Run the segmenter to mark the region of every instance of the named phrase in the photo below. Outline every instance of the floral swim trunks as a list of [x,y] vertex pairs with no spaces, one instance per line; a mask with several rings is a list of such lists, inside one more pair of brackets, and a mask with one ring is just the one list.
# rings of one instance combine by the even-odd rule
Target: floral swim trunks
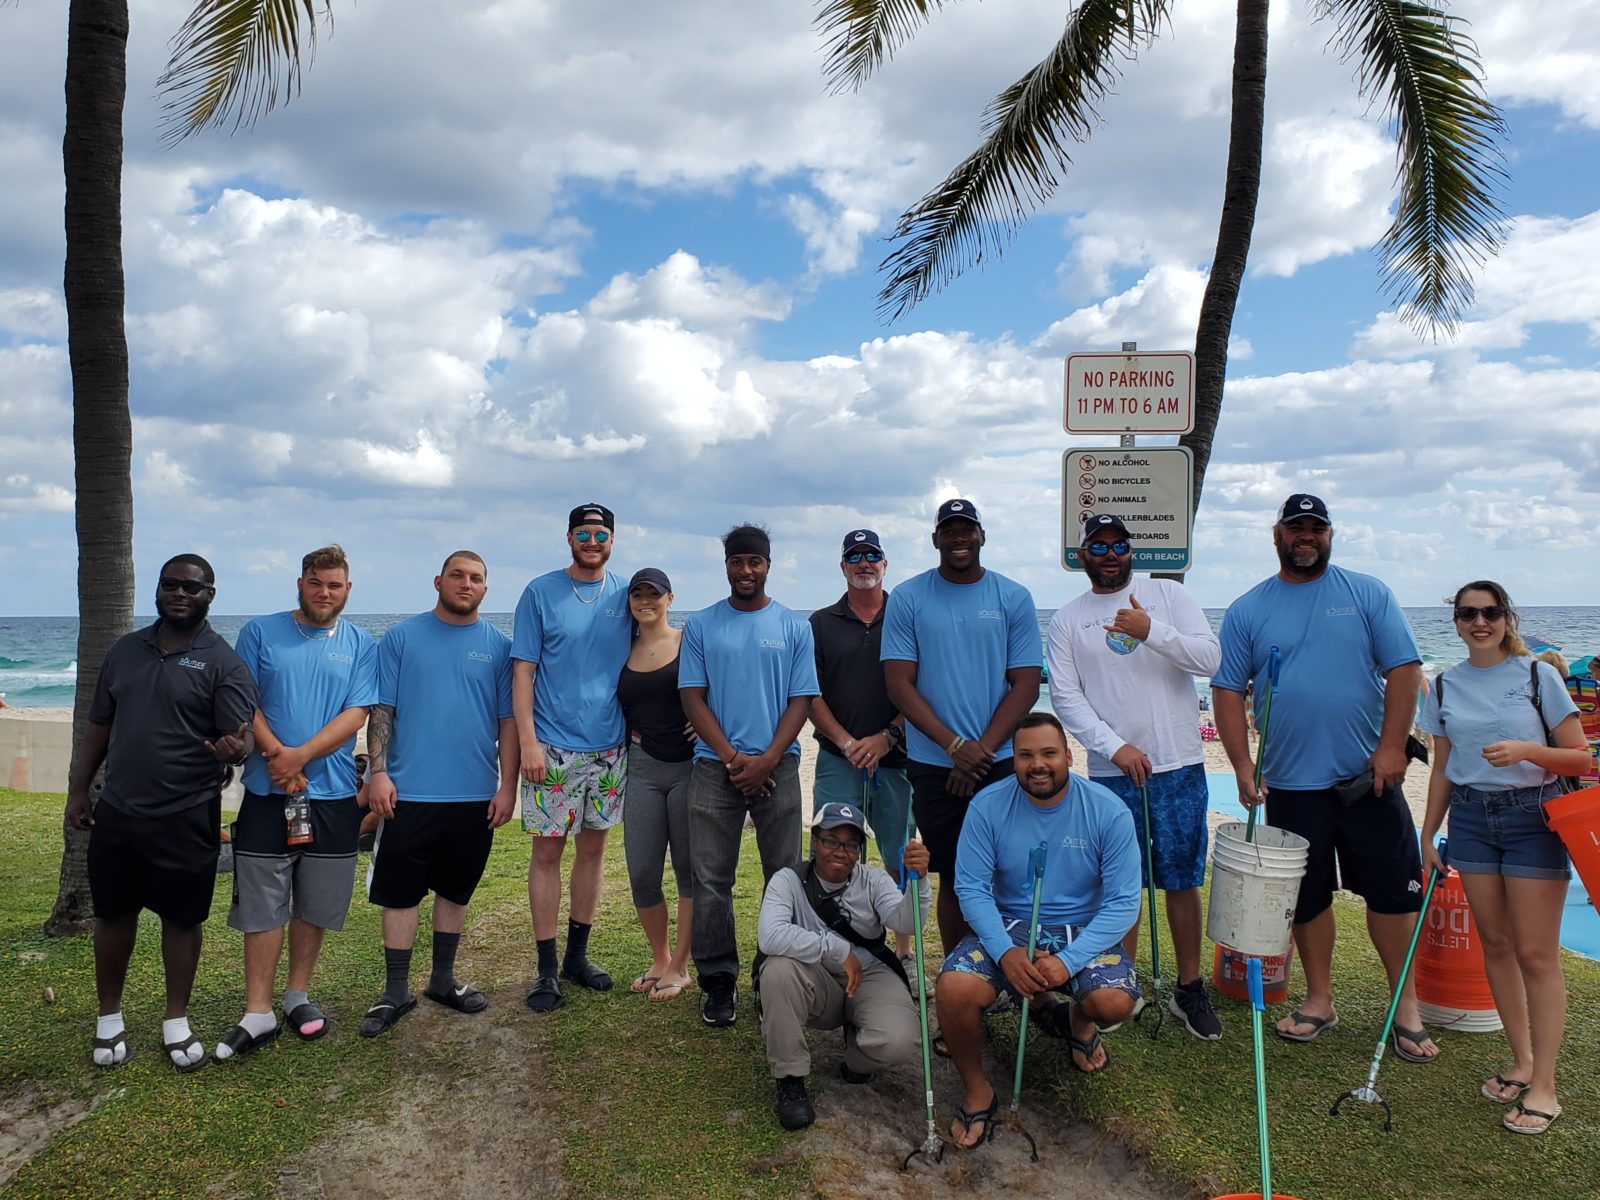
[[544,748],[547,766],[546,779],[541,785],[522,779],[520,785],[523,827],[528,833],[541,837],[565,836],[583,829],[610,829],[621,822],[627,773],[626,744],[600,751],[567,751],[547,744]]
[[[1089,960],[1068,982],[1073,1000],[1081,1000],[1091,991],[1107,988],[1125,991],[1136,999],[1141,995],[1137,982],[1135,965],[1118,944]],[[1014,996],[1011,985],[999,963],[990,956],[975,934],[968,932],[946,959],[941,972],[957,972],[979,975],[1000,994]],[[1082,931],[1083,926],[1047,925],[1041,922],[1036,942],[1036,954],[1061,954]],[[1026,949],[1028,921],[1024,920],[1007,920],[1007,931],[1016,947]]]

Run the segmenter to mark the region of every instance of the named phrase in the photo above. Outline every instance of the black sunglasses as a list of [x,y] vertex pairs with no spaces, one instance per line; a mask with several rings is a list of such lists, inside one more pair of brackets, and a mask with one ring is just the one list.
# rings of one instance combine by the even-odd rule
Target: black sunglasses
[[1482,607],[1458,606],[1454,609],[1454,620],[1461,623],[1470,623],[1474,621],[1481,615],[1486,621],[1491,623],[1503,619],[1506,614],[1506,609],[1500,605],[1490,605]]
[[882,561],[884,557],[883,553],[875,551],[852,551],[844,556],[844,561],[849,564],[858,564],[864,560],[869,563],[876,563]]
[[1121,540],[1114,543],[1109,543],[1098,541],[1089,543],[1085,548],[1088,554],[1093,557],[1103,557],[1109,553],[1113,553],[1118,556],[1125,556],[1130,552],[1131,546],[1127,540]]
[[212,585],[199,581],[190,579],[178,579],[170,577],[162,577],[159,581],[160,591],[167,592],[183,591],[188,596],[197,596],[202,592],[210,589]]

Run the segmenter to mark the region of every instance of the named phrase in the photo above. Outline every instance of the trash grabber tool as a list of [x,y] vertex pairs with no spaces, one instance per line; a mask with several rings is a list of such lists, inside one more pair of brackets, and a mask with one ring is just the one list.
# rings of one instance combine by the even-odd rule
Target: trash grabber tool
[[1159,1036],[1165,1014],[1161,1004],[1161,974],[1159,940],[1156,917],[1156,888],[1153,871],[1153,854],[1147,786],[1141,786],[1141,799],[1143,807],[1143,821],[1149,925],[1149,936],[1152,967],[1152,1004],[1147,1004],[1140,1017],[1153,1006],[1156,1011],[1155,1022],[1148,1035],[1153,1040]]
[[1259,1158],[1262,1200],[1271,1200],[1274,1194],[1272,1189],[1270,1151],[1266,1101],[1264,1056],[1262,1027],[1264,1006],[1262,963],[1258,956],[1248,959],[1247,970],[1248,990],[1251,1008]]
[[[1269,652],[1266,685],[1258,727],[1258,745],[1253,784],[1259,801],[1263,777],[1265,753],[1273,695],[1276,688],[1281,666],[1279,646],[1271,646]],[[1254,832],[1262,802],[1257,803],[1249,809],[1246,831],[1246,842],[1253,842]]]
[[[1430,900],[1442,873],[1437,868],[1431,872],[1416,925],[1400,972],[1396,983],[1386,1017],[1369,1069],[1365,1084],[1340,1095],[1330,1108],[1330,1115],[1337,1115],[1343,1102],[1348,1099],[1381,1105],[1384,1113],[1384,1131],[1392,1131],[1392,1110],[1388,1102],[1377,1092],[1375,1085],[1382,1059],[1387,1048],[1399,1002],[1406,983],[1420,937],[1425,924]],[[1439,846],[1440,856],[1448,871],[1447,851],[1448,839],[1441,839]]]
[[[1036,1141],[1021,1123],[1020,1102],[1026,1036],[1030,1020],[1028,999],[1022,997],[1022,1003],[1011,1105],[1011,1124],[1028,1142],[1032,1162],[1039,1162]],[[1040,842],[1029,851],[1029,869],[1032,880],[1032,902],[1027,947],[1027,959],[1032,963],[1037,944],[1038,918],[1048,843]]]
[[[914,933],[918,1004],[921,1032],[922,1063],[926,1127],[925,1137],[922,1143],[908,1154],[901,1164],[901,1171],[907,1170],[911,1161],[920,1155],[932,1154],[935,1162],[941,1162],[946,1144],[937,1134],[930,1050],[931,1043],[928,1016],[928,1000],[924,961],[924,943],[923,916],[920,899],[920,877],[918,873],[907,870],[903,873],[911,892]],[[907,842],[915,835],[914,817],[908,821]]]

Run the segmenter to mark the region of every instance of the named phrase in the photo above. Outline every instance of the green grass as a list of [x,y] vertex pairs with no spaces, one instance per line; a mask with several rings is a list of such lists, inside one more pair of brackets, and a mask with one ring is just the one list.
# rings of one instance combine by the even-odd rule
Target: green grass
[[[384,1094],[404,1087],[409,1071],[449,1069],[447,1052],[433,1053],[402,1025],[394,1038],[357,1039],[353,1025],[382,983],[377,911],[357,899],[345,932],[329,937],[314,990],[336,1020],[334,1032],[314,1048],[283,1044],[242,1063],[179,1077],[154,1045],[162,1011],[157,925],[146,919],[125,1002],[137,1058],[114,1073],[87,1064],[95,1005],[90,939],[50,940],[37,932],[56,887],[61,797],[0,791],[0,880],[0,1094],[31,1105],[97,1098],[93,1114],[58,1136],[11,1180],[8,1197],[275,1196],[280,1166],[346,1120],[370,1116]],[[738,1027],[712,1036],[700,1027],[695,994],[652,1006],[624,990],[648,959],[628,900],[619,839],[608,850],[606,897],[591,952],[616,975],[620,994],[600,998],[574,989],[558,1017],[535,1020],[516,1003],[533,961],[525,907],[526,838],[509,826],[500,834],[463,943],[460,974],[499,997],[490,1017],[514,1029],[548,1068],[547,1094],[530,1099],[529,1119],[559,1123],[563,1172],[574,1197],[785,1197],[811,1193],[810,1172],[770,1116],[770,1089],[759,1033],[744,994]],[[1356,907],[1340,902],[1343,936],[1335,961],[1342,1025],[1308,1046],[1266,1037],[1276,1189],[1311,1200],[1499,1197],[1530,1185],[1549,1200],[1596,1196],[1600,1090],[1588,1066],[1600,1059],[1600,1034],[1584,1017],[1600,994],[1600,964],[1568,957],[1573,1008],[1561,1082],[1565,1115],[1546,1138],[1517,1138],[1494,1128],[1501,1110],[1477,1097],[1478,1082],[1506,1064],[1500,1035],[1438,1034],[1445,1057],[1425,1068],[1386,1057],[1377,1086],[1395,1108],[1395,1131],[1385,1135],[1375,1107],[1348,1103],[1338,1119],[1326,1114],[1336,1095],[1363,1082],[1385,1008],[1375,956],[1365,941]],[[1256,1146],[1248,1009],[1224,999],[1225,1038],[1214,1044],[1197,1042],[1169,1017],[1158,1042],[1135,1023],[1109,1038],[1115,1068],[1093,1079],[1072,1072],[1061,1043],[1030,1036],[1026,1087],[1036,1101],[1092,1118],[1147,1155],[1161,1174],[1201,1195],[1255,1190]],[[210,1042],[237,1019],[242,999],[241,941],[225,924],[226,892],[219,888],[192,1011],[194,1026]],[[737,906],[745,940],[752,937],[760,876],[752,844],[744,854]],[[993,1049],[1006,1062],[1015,1025],[1002,1017]],[[427,951],[419,938],[418,985]]]

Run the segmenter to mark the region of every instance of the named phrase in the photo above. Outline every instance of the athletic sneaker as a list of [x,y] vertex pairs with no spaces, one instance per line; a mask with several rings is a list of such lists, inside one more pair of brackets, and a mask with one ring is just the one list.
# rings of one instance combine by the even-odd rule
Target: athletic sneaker
[[793,1076],[776,1079],[776,1095],[774,1110],[780,1124],[786,1130],[797,1130],[807,1127],[815,1121],[815,1113],[806,1089],[804,1077]]
[[1204,1040],[1218,1040],[1222,1033],[1222,1023],[1213,1011],[1203,979],[1197,978],[1187,984],[1178,984],[1169,1003],[1169,1010],[1180,1019],[1191,1034]]
[[705,1024],[714,1027],[729,1027],[735,1024],[737,1015],[736,1008],[737,989],[732,974],[718,974],[701,977],[700,984],[703,990],[702,1019]]

